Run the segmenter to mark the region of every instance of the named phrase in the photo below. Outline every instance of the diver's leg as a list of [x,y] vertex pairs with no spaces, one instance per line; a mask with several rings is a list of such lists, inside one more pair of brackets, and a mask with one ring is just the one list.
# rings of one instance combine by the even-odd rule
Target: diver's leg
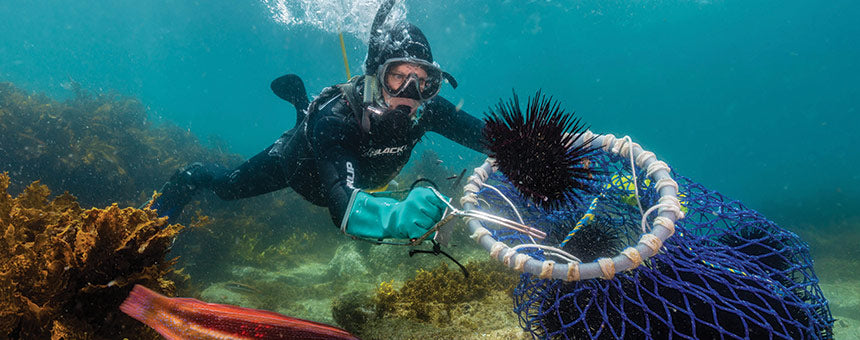
[[184,167],[176,171],[162,187],[159,191],[162,194],[152,203],[151,208],[158,211],[159,216],[167,216],[171,224],[178,218],[181,213],[183,208],[192,198],[201,187],[208,187],[212,180],[215,178],[223,176],[229,171],[218,165],[195,162]]
[[181,213],[184,206],[190,201],[200,188],[210,189],[223,200],[232,200],[260,195],[287,187],[296,166],[296,157],[302,150],[292,148],[300,145],[293,137],[292,130],[285,133],[272,145],[250,159],[232,171],[216,164],[193,163],[177,171],[161,189],[161,194],[152,205],[151,209],[157,209],[160,216],[168,216],[171,223],[177,219]]
[[270,150],[277,145],[273,145],[253,157],[235,169],[213,179],[207,187],[223,200],[231,200],[252,197],[288,187],[289,173],[286,168],[293,168],[289,161],[272,154]]

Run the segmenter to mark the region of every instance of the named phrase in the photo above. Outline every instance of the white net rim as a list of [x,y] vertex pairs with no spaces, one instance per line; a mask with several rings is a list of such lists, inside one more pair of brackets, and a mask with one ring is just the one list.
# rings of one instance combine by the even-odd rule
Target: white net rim
[[[476,241],[496,259],[511,268],[521,272],[527,272],[542,278],[550,278],[568,281],[576,281],[597,278],[612,279],[616,273],[634,269],[658,252],[666,240],[673,235],[675,222],[684,217],[678,197],[678,184],[671,176],[670,170],[666,163],[658,160],[654,153],[645,150],[627,136],[618,139],[613,134],[595,135],[590,131],[586,131],[572,142],[571,148],[580,145],[585,141],[592,140],[591,144],[608,152],[633,160],[639,169],[646,169],[647,177],[656,183],[654,189],[660,196],[657,206],[648,208],[657,208],[657,214],[650,226],[652,230],[643,234],[638,243],[628,247],[612,258],[601,258],[594,262],[583,263],[579,262],[559,263],[549,260],[542,261],[512,250],[509,246],[494,239],[487,229],[483,227],[479,219],[472,219],[467,222],[468,231]],[[476,209],[477,195],[487,177],[495,171],[492,159],[488,158],[480,167],[476,168],[464,187],[464,194],[460,201],[466,210]]]

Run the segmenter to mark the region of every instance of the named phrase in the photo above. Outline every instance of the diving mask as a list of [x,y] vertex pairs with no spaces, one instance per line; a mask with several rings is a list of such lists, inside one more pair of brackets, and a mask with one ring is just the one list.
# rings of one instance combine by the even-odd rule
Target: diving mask
[[[380,84],[387,94],[393,97],[407,98],[419,101],[426,101],[434,97],[439,93],[444,74],[437,65],[420,59],[410,58],[394,58],[388,60],[380,66],[376,73]],[[420,74],[417,72],[404,73],[399,66],[404,64],[409,64],[417,66],[427,74]]]

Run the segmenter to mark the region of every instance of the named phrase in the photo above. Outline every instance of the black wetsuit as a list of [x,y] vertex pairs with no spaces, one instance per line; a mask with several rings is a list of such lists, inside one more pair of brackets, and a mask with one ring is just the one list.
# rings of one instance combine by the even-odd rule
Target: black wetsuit
[[414,147],[427,131],[436,132],[468,148],[485,153],[482,134],[483,121],[455,108],[453,104],[438,95],[421,107],[418,120],[409,130],[387,140],[374,140],[362,128],[355,114],[362,112],[361,103],[352,103],[345,98],[360,98],[362,86],[361,81],[353,89],[356,96],[345,96],[338,87],[326,88],[310,106],[307,119],[285,133],[269,147],[232,171],[208,164],[200,169],[203,173],[193,177],[211,179],[198,182],[201,187],[207,187],[226,200],[250,197],[289,187],[314,204],[328,207],[335,225],[339,226],[346,212],[351,194],[355,188],[372,189],[385,186],[394,178],[408,161]]

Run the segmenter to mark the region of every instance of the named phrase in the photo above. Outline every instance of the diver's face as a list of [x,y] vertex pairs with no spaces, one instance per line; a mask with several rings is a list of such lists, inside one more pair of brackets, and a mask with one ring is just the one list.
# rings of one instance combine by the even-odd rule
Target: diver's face
[[[410,74],[415,73],[418,78],[419,88],[423,91],[428,74],[426,71],[418,65],[409,63],[404,63],[391,68],[384,78],[389,88],[394,89],[399,89],[408,78]],[[411,108],[410,114],[414,115],[421,103],[416,100],[408,98],[393,97],[388,94],[387,91],[382,91],[384,99],[388,106],[394,108],[401,105],[405,105]]]

